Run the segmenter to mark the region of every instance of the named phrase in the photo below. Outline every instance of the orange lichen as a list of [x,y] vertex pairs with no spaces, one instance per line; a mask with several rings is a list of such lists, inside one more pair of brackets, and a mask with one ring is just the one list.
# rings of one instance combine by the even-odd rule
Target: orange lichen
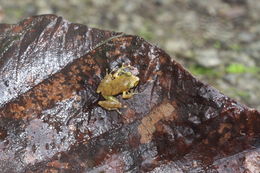
[[231,132],[228,132],[223,135],[225,136],[222,136],[219,140],[219,144],[223,144],[228,141],[231,137],[231,135],[232,137]]
[[141,123],[138,128],[138,131],[141,136],[140,142],[143,143],[147,143],[151,141],[153,133],[157,130],[156,129],[155,124],[161,120],[169,120],[173,121],[177,116],[175,112],[175,109],[172,104],[166,102],[165,104],[165,102],[155,108],[150,114],[144,117],[141,121]]
[[232,127],[232,125],[228,123],[221,123],[218,130],[218,133],[221,134],[223,133],[225,129],[231,129]]

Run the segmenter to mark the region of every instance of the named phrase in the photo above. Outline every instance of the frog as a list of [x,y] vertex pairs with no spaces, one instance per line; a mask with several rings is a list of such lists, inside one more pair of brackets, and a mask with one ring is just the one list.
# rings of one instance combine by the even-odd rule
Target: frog
[[123,99],[127,99],[132,98],[135,93],[131,91],[131,90],[137,86],[140,80],[138,76],[135,75],[131,72],[126,70],[128,67],[129,69],[133,68],[132,66],[123,64],[118,70],[108,73],[107,70],[105,76],[101,81],[97,88],[96,92],[101,94],[104,98],[106,100],[100,101],[98,101],[98,105],[107,110],[115,110],[120,113],[119,109],[126,106],[121,105],[123,104],[114,96],[121,94]]

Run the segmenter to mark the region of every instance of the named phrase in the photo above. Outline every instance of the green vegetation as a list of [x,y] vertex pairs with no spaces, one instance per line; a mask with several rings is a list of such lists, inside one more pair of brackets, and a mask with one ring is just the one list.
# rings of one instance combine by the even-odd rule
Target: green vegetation
[[232,74],[236,73],[235,74],[245,73],[247,68],[248,67],[246,67],[242,64],[233,63],[231,64],[226,68],[226,72],[229,73],[234,73]]
[[239,74],[250,73],[255,74],[260,72],[260,67],[248,67],[243,64],[237,63],[232,63],[222,70],[215,68],[209,68],[198,65],[194,65],[190,67],[189,66],[189,70],[192,74],[197,75],[201,75],[213,77],[211,76],[218,77],[219,77],[225,74]]
[[259,68],[255,67],[246,67],[245,65],[237,63],[234,63],[230,64],[230,65],[226,67],[226,72],[228,73],[235,74],[250,73],[255,73],[260,72],[260,68],[258,67]]

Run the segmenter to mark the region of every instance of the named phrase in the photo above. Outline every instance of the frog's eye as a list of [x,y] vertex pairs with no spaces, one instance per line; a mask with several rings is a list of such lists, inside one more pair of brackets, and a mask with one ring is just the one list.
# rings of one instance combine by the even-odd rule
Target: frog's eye
[[132,76],[132,73],[130,72],[126,72],[124,73],[128,76]]

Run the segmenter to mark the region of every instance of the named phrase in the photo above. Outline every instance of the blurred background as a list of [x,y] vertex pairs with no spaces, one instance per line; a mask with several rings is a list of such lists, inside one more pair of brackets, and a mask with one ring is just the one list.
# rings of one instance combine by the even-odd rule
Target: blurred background
[[7,23],[11,24],[16,23],[29,16],[41,14],[56,14],[74,23],[79,23],[98,28],[108,30],[118,31],[141,36],[151,43],[158,46],[163,49],[172,57],[180,63],[196,77],[220,90],[223,93],[249,106],[260,110],[260,4],[260,0],[151,0],[147,1],[135,0],[39,0],[0,0],[0,23]]

